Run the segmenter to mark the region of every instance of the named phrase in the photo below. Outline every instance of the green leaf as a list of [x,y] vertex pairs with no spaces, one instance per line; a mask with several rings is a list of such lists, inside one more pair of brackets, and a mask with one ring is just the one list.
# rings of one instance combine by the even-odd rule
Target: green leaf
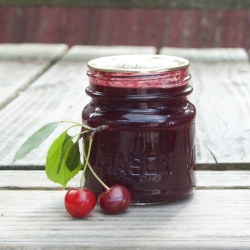
[[45,125],[29,137],[20,147],[17,151],[13,160],[13,164],[16,161],[21,159],[28,154],[33,150],[36,148],[49,137],[56,128],[60,123],[61,122],[53,122]]
[[[66,156],[61,159],[61,155],[63,151],[64,146],[69,142],[69,146],[67,147],[65,152],[65,156],[69,155],[69,152],[74,143],[71,139],[71,137],[67,134],[67,130],[61,134],[52,144],[49,149],[46,160],[46,164],[45,168],[47,176],[51,181],[61,184],[62,186],[66,187],[68,181],[72,179],[80,170],[81,169],[81,165],[80,161],[73,171],[71,171],[67,168],[66,163]],[[61,161],[61,166],[60,168],[59,168],[60,162]]]
[[57,171],[57,175],[58,175],[61,168],[62,162],[65,156],[66,150],[70,148],[72,144],[72,141],[73,137],[71,137],[67,135],[66,135],[63,142],[62,147],[62,151],[60,157],[59,163]]
[[69,171],[71,172],[75,170],[79,165],[80,164],[81,164],[80,158],[80,154],[78,140],[71,146],[71,147],[68,152],[68,154],[66,158],[66,165]]

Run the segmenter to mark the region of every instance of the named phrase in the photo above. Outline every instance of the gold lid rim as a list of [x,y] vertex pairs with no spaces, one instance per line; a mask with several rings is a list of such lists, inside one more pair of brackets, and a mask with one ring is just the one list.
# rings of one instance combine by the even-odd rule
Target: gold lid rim
[[[129,73],[143,73],[141,74],[150,73],[158,73],[187,68],[189,67],[190,63],[187,59],[179,57],[174,56],[162,55],[120,55],[118,56],[110,56],[97,58],[92,60],[87,63],[88,68],[92,70],[95,70],[105,72]],[[128,59],[129,57],[132,59],[135,57],[139,57],[143,58],[143,56],[145,60],[148,59],[152,60],[153,59],[165,59],[171,61],[168,59],[172,59],[179,60],[184,64],[170,67],[148,68],[142,68],[144,69],[136,68],[135,69],[108,67],[102,67],[93,65],[96,61],[113,60],[117,58],[120,59],[125,58],[123,59]]]

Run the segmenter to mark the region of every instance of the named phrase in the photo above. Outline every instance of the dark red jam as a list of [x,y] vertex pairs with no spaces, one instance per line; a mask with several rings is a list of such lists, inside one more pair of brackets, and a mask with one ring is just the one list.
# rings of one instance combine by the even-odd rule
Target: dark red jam
[[[120,184],[129,189],[135,204],[151,204],[165,202],[188,195],[194,190],[196,184],[195,171],[195,152],[194,143],[196,111],[194,105],[187,100],[187,96],[192,92],[192,87],[188,84],[189,76],[187,66],[186,68],[162,72],[139,73],[107,72],[90,69],[88,73],[91,82],[86,90],[92,101],[84,108],[82,115],[83,121],[88,123],[92,127],[108,124],[109,130],[97,133],[93,141],[90,159],[90,164],[102,180],[109,186]],[[104,189],[90,172],[87,179],[87,184],[96,195],[100,194]]]

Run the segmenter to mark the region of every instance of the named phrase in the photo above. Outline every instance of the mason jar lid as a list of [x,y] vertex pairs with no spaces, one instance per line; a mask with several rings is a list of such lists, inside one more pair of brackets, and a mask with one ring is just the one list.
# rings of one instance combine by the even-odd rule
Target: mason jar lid
[[189,60],[179,57],[163,55],[122,55],[120,56],[111,56],[94,59],[88,62],[89,69],[100,71],[109,72],[137,73],[158,72],[162,72],[176,70],[186,68],[189,66]]

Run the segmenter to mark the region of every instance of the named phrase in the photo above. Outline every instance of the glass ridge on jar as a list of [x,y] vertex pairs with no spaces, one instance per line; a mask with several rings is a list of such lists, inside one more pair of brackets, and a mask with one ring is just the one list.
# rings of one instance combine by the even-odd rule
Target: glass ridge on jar
[[[133,55],[129,56],[123,56],[105,57],[93,60],[88,63],[89,87],[86,88],[86,92],[92,99],[83,110],[82,115],[83,122],[92,127],[108,124],[109,130],[97,133],[93,141],[90,159],[90,164],[102,180],[109,186],[116,184],[121,184],[130,190],[132,196],[133,204],[155,204],[170,201],[191,194],[196,185],[195,166],[195,149],[194,144],[196,111],[194,105],[186,97],[192,92],[192,88],[189,84],[190,75],[188,71],[189,63],[186,59],[177,57],[158,55]],[[102,192],[103,188],[90,172],[87,178],[87,184],[97,196]]]

